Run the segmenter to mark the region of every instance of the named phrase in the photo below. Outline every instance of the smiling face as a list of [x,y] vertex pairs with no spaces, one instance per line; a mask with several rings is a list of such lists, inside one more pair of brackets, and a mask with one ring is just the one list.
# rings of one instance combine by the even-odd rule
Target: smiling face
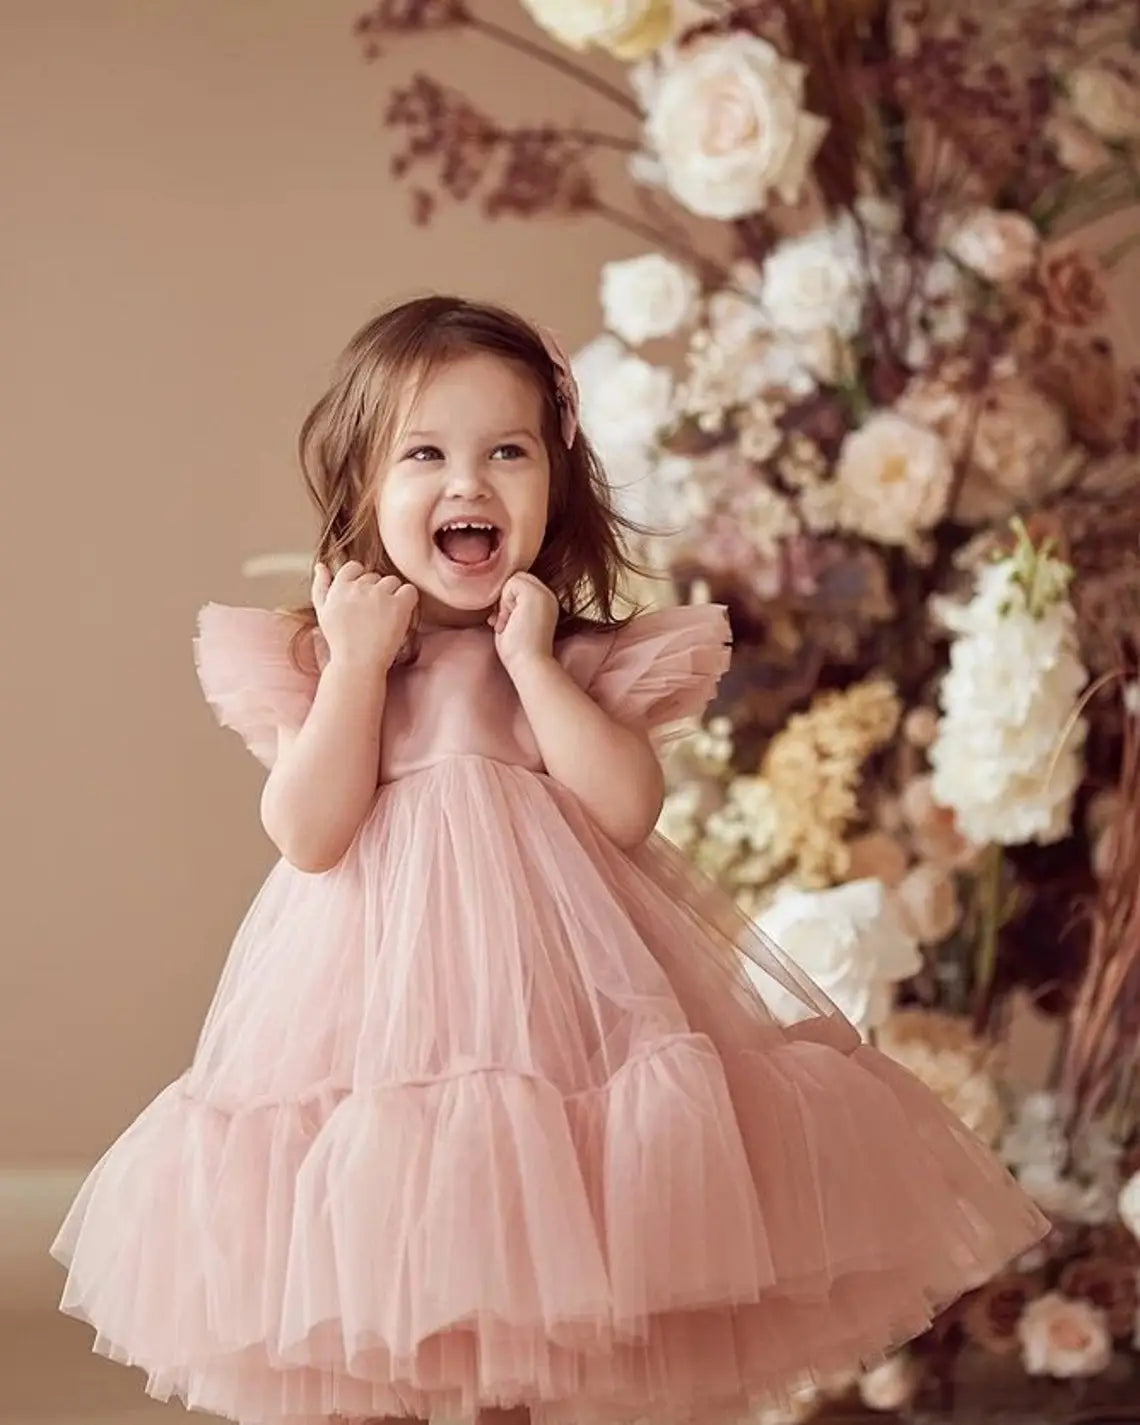
[[381,541],[392,565],[419,590],[424,622],[444,626],[478,623],[493,609],[509,576],[532,567],[542,548],[546,530],[550,487],[549,457],[543,438],[543,404],[538,388],[523,368],[486,352],[457,357],[430,375],[397,421],[398,438],[382,464],[377,483],[376,512]]

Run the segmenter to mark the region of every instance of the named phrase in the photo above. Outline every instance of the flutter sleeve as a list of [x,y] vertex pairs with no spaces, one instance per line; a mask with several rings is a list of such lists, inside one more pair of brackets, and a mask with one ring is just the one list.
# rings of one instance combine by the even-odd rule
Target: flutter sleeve
[[598,703],[621,722],[655,732],[704,713],[728,667],[731,648],[731,633],[726,610],[717,604],[667,608],[639,616],[608,638],[590,634],[571,641],[581,646],[570,650],[567,665]]
[[257,608],[234,607],[211,603],[200,610],[194,647],[197,672],[205,696],[220,724],[238,732],[252,753],[268,768],[276,757],[278,729],[295,730],[301,726],[312,703],[319,674],[319,654],[311,639],[301,639],[300,667],[294,657],[293,643],[297,625],[288,615]]

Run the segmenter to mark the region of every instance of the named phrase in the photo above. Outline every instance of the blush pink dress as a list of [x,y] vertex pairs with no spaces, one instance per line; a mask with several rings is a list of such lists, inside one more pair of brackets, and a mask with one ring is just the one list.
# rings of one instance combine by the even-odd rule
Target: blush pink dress
[[[925,1328],[936,1308],[990,1276],[1044,1234],[1048,1224],[991,1155],[918,1081],[868,1046],[828,1001],[658,839],[630,856],[609,843],[566,789],[545,775],[532,733],[486,629],[426,634],[417,662],[390,675],[378,795],[348,854],[324,875],[276,865],[241,925],[192,1063],[110,1148],[81,1191],[54,1248],[70,1270],[62,1307],[95,1326],[97,1350],[144,1369],[151,1393],[246,1422],[399,1415],[460,1417],[492,1405],[528,1405],[539,1420],[724,1420],[813,1378],[869,1361]],[[619,632],[567,638],[558,654],[570,674],[616,718],[652,730],[704,709],[728,660],[724,611],[707,607],[646,614]],[[208,606],[200,616],[200,680],[219,718],[271,763],[278,727],[301,724],[316,683],[289,659],[290,623],[269,611]]]

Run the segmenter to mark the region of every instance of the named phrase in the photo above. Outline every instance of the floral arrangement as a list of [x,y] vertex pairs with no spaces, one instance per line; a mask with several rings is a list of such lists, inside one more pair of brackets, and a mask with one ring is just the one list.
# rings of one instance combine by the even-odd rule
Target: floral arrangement
[[[1133,0],[522,0],[550,43],[507,23],[506,7],[453,0],[382,0],[357,23],[369,59],[401,38],[443,33],[499,44],[588,88],[608,125],[508,127],[422,72],[389,88],[385,120],[417,222],[431,221],[443,200],[479,203],[489,217],[589,216],[637,237],[641,253],[605,264],[598,283],[602,333],[576,357],[585,428],[607,463],[621,507],[645,530],[641,552],[662,598],[727,602],[737,637],[733,665],[707,723],[669,750],[670,790],[660,829],[734,896],[874,1042],[922,1077],[1004,1157],[1057,1223],[1047,1248],[948,1313],[913,1350],[837,1388],[882,1411],[940,1399],[973,1357],[1008,1367],[1019,1380],[1135,1382],[1140,1338],[1140,1094],[1134,1080],[1140,1034],[1140,738],[1131,659],[1140,601],[1140,373],[1124,366],[1113,344],[1109,271],[1133,246],[1140,195],[1140,23]],[[1056,1073],[1038,1093],[1016,1095],[1007,1079],[1006,1040],[1013,1005],[1026,1002],[1058,1022]]]

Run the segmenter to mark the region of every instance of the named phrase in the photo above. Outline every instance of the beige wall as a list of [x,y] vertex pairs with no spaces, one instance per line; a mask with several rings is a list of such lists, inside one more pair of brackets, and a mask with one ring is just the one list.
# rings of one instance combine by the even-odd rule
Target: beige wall
[[[503,298],[583,340],[596,325],[595,272],[604,255],[633,249],[600,226],[487,225],[474,213],[450,213],[425,233],[410,226],[405,196],[389,183],[379,116],[385,75],[422,63],[512,115],[579,112],[598,125],[610,117],[577,91],[477,40],[441,37],[396,47],[382,71],[361,63],[349,30],[360,0],[0,0],[0,433],[3,602],[3,937],[0,941],[0,1166],[85,1164],[186,1061],[235,924],[271,857],[257,825],[258,769],[234,738],[217,731],[197,693],[189,645],[195,608],[206,599],[276,602],[286,588],[243,583],[238,565],[257,550],[304,546],[310,526],[292,461],[295,431],[338,347],[375,305],[429,286]],[[511,0],[492,0],[492,10],[526,25]]]

